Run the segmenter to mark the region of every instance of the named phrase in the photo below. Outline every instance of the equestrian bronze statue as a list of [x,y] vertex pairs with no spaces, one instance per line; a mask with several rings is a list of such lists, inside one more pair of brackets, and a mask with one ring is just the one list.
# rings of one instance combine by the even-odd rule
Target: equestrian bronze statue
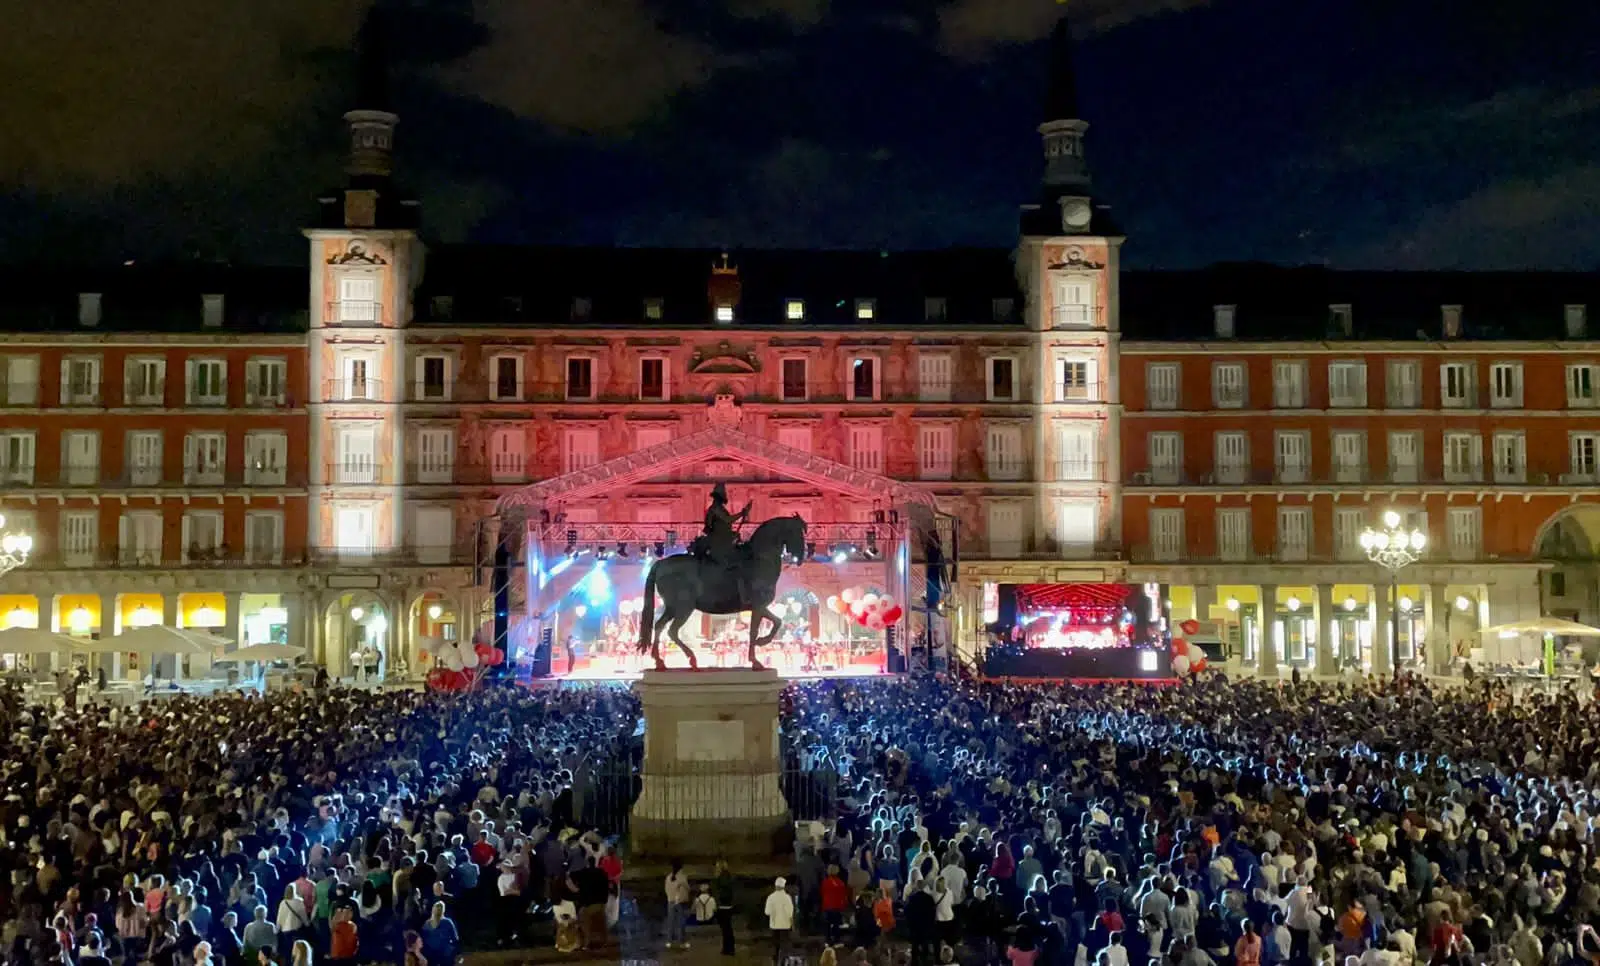
[[[694,653],[680,638],[681,629],[695,611],[719,615],[750,612],[749,660],[751,668],[761,668],[756,649],[774,640],[781,626],[781,619],[770,611],[785,554],[799,561],[805,554],[805,523],[799,516],[777,517],[759,524],[746,542],[739,541],[738,526],[749,518],[749,504],[736,513],[729,511],[726,489],[718,483],[705,517],[705,531],[689,546],[689,552],[658,560],[649,570],[644,587],[639,650],[653,655],[657,669],[666,669],[658,647],[662,627],[687,657],[691,668],[699,667]],[[659,616],[655,613],[658,593],[663,606]],[[763,635],[763,625],[772,627]]]

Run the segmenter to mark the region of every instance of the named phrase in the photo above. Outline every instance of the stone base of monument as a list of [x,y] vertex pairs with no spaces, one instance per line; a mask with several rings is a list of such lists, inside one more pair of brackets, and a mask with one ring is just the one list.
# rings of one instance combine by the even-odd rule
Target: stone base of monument
[[779,740],[779,697],[783,684],[774,670],[648,670],[635,685],[645,717],[645,747],[640,794],[630,816],[630,854],[639,859],[683,858],[688,861],[726,858],[731,861],[765,859],[788,848],[794,832],[781,786],[782,762]]

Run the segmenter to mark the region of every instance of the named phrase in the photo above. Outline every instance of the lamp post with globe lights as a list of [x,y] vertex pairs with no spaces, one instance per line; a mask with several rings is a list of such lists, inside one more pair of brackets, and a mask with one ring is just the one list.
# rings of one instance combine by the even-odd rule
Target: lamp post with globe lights
[[1389,572],[1390,615],[1388,651],[1391,673],[1398,674],[1398,615],[1397,580],[1399,571],[1420,559],[1428,543],[1428,535],[1419,528],[1406,528],[1399,512],[1391,510],[1382,514],[1383,529],[1368,527],[1360,534],[1360,544],[1370,560]]

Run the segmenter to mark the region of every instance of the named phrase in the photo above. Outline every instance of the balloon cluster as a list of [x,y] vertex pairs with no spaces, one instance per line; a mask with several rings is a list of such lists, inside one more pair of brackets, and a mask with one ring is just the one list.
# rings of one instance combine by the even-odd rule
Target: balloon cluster
[[[1190,643],[1185,636],[1174,635],[1172,642],[1172,669],[1179,677],[1192,673],[1196,673],[1206,669],[1207,661],[1204,651],[1196,645]],[[1193,635],[1198,633],[1200,629],[1199,621],[1185,620],[1179,624],[1179,630],[1184,635]]]
[[854,621],[861,626],[874,630],[881,630],[900,621],[904,615],[903,609],[888,594],[880,595],[855,586],[830,596],[826,599],[826,607],[831,611]]
[[430,689],[445,691],[469,691],[487,668],[496,666],[504,662],[504,653],[487,643],[473,643],[464,641],[448,642],[438,638],[426,638],[421,643],[422,652],[433,659],[435,666],[426,679]]

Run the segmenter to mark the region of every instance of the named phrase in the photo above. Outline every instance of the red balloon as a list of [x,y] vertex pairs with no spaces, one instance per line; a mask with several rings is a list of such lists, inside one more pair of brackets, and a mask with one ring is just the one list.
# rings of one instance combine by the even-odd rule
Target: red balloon
[[1176,657],[1186,655],[1189,649],[1189,645],[1186,639],[1179,637],[1173,637],[1171,646],[1172,656]]
[[1197,620],[1190,619],[1182,621],[1179,625],[1179,628],[1185,636],[1192,636],[1198,633],[1200,629],[1200,624]]
[[900,621],[904,613],[902,606],[896,605],[886,612],[882,614],[883,619],[886,624],[894,624]]

